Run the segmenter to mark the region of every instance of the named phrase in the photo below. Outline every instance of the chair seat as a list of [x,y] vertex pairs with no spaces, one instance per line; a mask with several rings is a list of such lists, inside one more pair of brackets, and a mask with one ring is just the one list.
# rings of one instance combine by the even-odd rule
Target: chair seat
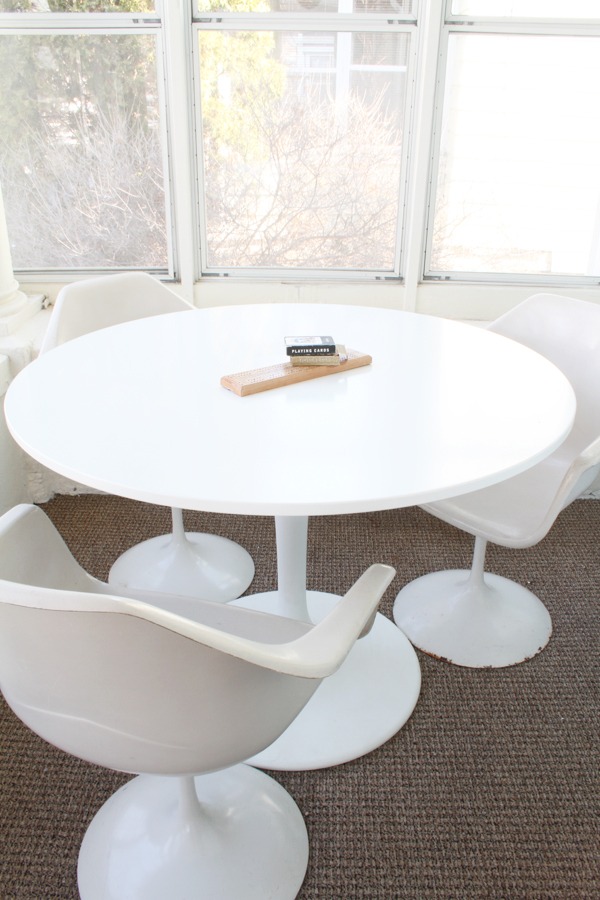
[[502,482],[449,500],[426,505],[421,507],[444,521],[473,535],[479,535],[504,546],[518,548],[532,546],[546,534],[555,518],[547,516],[556,499],[558,490],[568,468],[561,458],[551,457],[526,471]]

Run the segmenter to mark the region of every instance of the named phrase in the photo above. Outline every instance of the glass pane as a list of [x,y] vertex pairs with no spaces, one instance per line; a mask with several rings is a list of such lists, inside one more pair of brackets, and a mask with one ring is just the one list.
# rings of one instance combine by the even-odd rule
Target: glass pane
[[581,275],[600,274],[600,88],[600,38],[589,37],[454,34],[450,41],[432,250],[430,267],[433,271]]
[[83,35],[0,35],[0,173],[14,268],[167,267],[165,200],[157,89],[154,35]]
[[156,5],[155,0],[0,0],[0,12],[71,13],[128,12],[140,12],[145,13],[155,11]]
[[452,14],[464,16],[491,16],[517,18],[540,18],[544,19],[559,18],[569,19],[594,18],[600,18],[599,0],[452,0],[451,7]]
[[209,267],[282,267],[371,269],[393,270],[395,264],[408,45],[407,34],[381,33],[211,32],[199,32],[201,68],[203,144],[207,259]]
[[306,12],[315,14],[322,13],[361,13],[370,14],[377,13],[405,17],[410,17],[415,14],[418,0],[197,0],[196,7],[197,14],[201,15],[208,12],[228,12],[232,13],[253,12],[257,13],[284,12],[296,14]]

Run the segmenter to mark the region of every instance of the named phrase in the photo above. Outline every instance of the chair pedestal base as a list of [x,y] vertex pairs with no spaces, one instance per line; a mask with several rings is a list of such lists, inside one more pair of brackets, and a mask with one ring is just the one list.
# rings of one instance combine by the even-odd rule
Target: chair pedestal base
[[[412,713],[420,694],[421,672],[417,656],[409,641],[388,618],[378,613],[370,633],[356,642],[338,671],[323,681],[302,711],[281,736],[269,747],[249,760],[249,764],[272,770],[289,771],[318,769],[344,763],[358,758],[382,745],[401,729]],[[233,602],[238,606],[285,614],[277,591],[245,596]],[[341,600],[337,595],[307,591],[309,618],[316,623]]]
[[186,900],[191,897],[206,900],[262,900],[269,898],[294,900],[305,876],[308,860],[308,838],[302,815],[289,794],[272,778],[244,764],[219,772],[194,778],[200,809],[183,810],[180,802],[181,778],[138,776],[118,790],[97,813],[84,836],[78,862],[78,884],[82,900]]
[[182,538],[169,534],[161,535],[136,545],[128,550],[118,558],[111,568],[108,581],[112,586],[163,592],[218,602],[227,602],[240,596],[250,584],[254,576],[254,563],[249,553],[237,543],[226,538],[211,534],[188,532]]
[[393,613],[396,624],[417,648],[430,655],[456,665],[475,668],[510,666],[525,661],[540,652],[548,642],[552,631],[550,615],[539,599],[523,586],[495,574],[485,573],[483,584],[478,578],[474,583],[468,571],[452,570],[428,574],[406,585],[397,595]]

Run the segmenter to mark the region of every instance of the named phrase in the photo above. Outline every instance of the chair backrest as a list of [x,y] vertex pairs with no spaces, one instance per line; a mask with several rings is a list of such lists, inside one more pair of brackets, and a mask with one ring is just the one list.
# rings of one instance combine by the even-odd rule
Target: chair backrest
[[145,272],[126,272],[77,281],[64,286],[57,296],[40,350],[41,354],[65,342],[93,331],[139,318],[173,312],[191,310],[195,308],[156,279]]
[[338,667],[375,610],[395,571],[388,566],[372,566],[322,622],[316,626],[222,604],[199,603],[200,615],[211,623],[191,620],[147,603],[109,593],[110,588],[81,570],[48,518],[38,507],[22,504],[0,517],[0,685],[8,703],[25,724],[49,742],[78,757],[119,771],[177,775],[216,770],[243,761],[271,744],[296,716],[324,678]]
[[571,432],[563,444],[552,456],[552,461],[563,469],[567,477],[562,486],[561,508],[565,507],[591,485],[600,472],[600,305],[586,301],[547,293],[537,293],[491,323],[489,330],[513,339],[533,349],[553,362],[568,378],[576,394],[577,406],[574,424]]

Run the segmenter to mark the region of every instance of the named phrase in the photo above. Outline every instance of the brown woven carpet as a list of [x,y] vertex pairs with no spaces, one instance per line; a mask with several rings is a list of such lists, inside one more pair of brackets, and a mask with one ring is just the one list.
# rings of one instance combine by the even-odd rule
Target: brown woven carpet
[[[554,633],[548,648],[530,662],[503,670],[465,670],[419,655],[423,676],[422,694],[410,720],[389,743],[360,760],[327,770],[273,774],[295,798],[306,819],[311,847],[309,869],[299,897],[305,900],[545,900],[600,897],[598,762],[600,543],[600,501],[578,501],[562,514],[550,535],[534,549],[515,551],[489,546],[488,568],[526,584],[545,602],[553,617]],[[0,723],[2,777],[0,899],[77,898],[76,866],[79,843],[94,812],[127,777],[80,762],[49,746],[28,731],[2,703]],[[343,592],[369,563],[379,561],[395,565],[399,574],[383,600],[382,612],[390,617],[394,595],[406,581],[431,570],[469,566],[471,539],[414,508],[373,514],[314,518],[309,527],[309,588]],[[104,580],[113,559],[133,543],[169,529],[169,513],[163,509],[109,497],[56,497],[44,507],[83,566]],[[274,525],[271,519],[186,513],[186,528],[223,534],[242,543],[255,559],[257,571],[250,593],[275,587]]]

